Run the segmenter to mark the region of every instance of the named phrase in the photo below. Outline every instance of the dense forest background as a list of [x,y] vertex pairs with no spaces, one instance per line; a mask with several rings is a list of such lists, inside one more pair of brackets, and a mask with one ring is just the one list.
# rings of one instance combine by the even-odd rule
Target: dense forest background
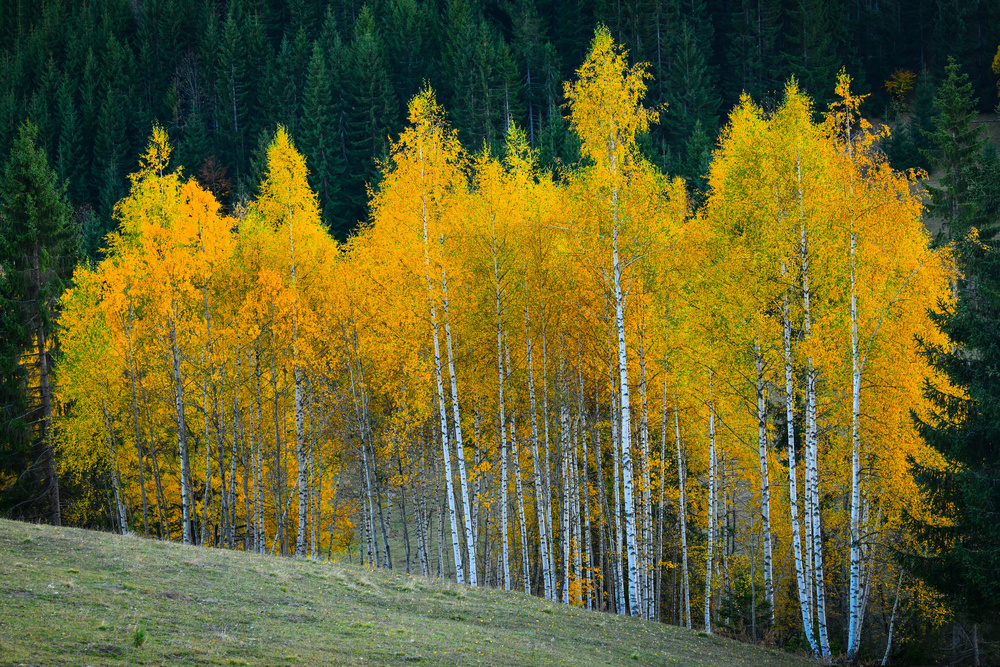
[[[68,187],[85,253],[93,258],[112,224],[112,208],[127,192],[127,180],[155,121],[167,128],[184,168],[231,208],[253,195],[276,124],[284,124],[307,160],[326,226],[342,240],[366,217],[367,185],[374,185],[391,139],[403,128],[406,104],[426,81],[436,89],[465,147],[499,149],[509,119],[523,127],[544,168],[575,162],[579,151],[563,117],[563,84],[581,63],[596,24],[603,22],[636,62],[650,63],[648,104],[667,105],[660,122],[642,140],[644,153],[665,172],[685,177],[695,190],[703,189],[711,149],[722,121],[744,90],[767,109],[792,75],[821,107],[832,97],[836,70],[845,67],[861,93],[872,93],[864,113],[894,122],[912,106],[915,125],[926,129],[935,84],[952,54],[969,76],[983,111],[993,108],[997,81],[990,67],[1000,36],[1000,3],[953,0],[676,0],[586,1],[381,0],[327,3],[321,0],[16,0],[0,6],[0,155],[8,156],[19,124],[28,117],[39,127],[39,141]],[[896,167],[928,166],[920,156],[921,132],[898,127],[888,151]],[[885,83],[904,80],[892,96]]]

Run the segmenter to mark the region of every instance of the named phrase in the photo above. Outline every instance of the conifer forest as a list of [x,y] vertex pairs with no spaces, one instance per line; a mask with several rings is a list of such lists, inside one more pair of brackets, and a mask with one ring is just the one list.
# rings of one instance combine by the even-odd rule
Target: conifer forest
[[368,0],[8,0],[0,9],[0,516],[285,557],[340,560],[523,593],[591,610],[633,616],[851,664],[1000,664],[1000,156],[995,145],[1000,67],[1000,3],[996,0]]

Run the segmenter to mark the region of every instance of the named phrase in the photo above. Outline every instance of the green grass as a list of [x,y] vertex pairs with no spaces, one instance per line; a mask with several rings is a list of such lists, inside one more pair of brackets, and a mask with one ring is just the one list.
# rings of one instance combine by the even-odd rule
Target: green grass
[[0,665],[386,665],[409,664],[446,665],[750,665],[770,666],[814,664],[808,659],[665,625],[564,607],[518,593],[468,588],[417,576],[374,571],[355,566],[304,561],[201,548],[67,528],[55,528],[0,520]]

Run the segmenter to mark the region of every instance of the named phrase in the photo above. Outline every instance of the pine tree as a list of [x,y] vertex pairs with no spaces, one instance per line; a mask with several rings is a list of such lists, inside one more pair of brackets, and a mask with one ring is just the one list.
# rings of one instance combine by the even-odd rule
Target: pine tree
[[368,184],[374,186],[378,174],[376,160],[387,156],[390,138],[397,128],[399,109],[393,90],[382,37],[378,30],[371,10],[366,5],[359,15],[355,30],[355,41],[350,53],[349,70],[346,83],[348,106],[346,112],[346,142],[350,179],[346,194],[347,206],[345,222],[352,226],[365,217]]
[[972,127],[970,123],[975,117],[978,100],[973,97],[973,90],[967,75],[961,72],[961,65],[950,56],[946,68],[947,76],[940,86],[934,98],[934,104],[937,114],[933,122],[933,131],[928,134],[932,147],[927,153],[935,169],[941,171],[940,187],[928,186],[932,199],[930,213],[944,222],[938,239],[945,241],[963,237],[971,222],[974,206],[967,194],[969,185],[968,171],[979,159],[985,142],[981,137],[983,126]]
[[423,82],[433,77],[433,54],[436,48],[437,13],[432,3],[419,2],[418,0],[388,0],[385,7],[383,20],[385,40],[388,61],[394,64],[392,72],[397,100],[408,100],[418,94]]
[[338,228],[340,220],[338,208],[341,182],[345,172],[337,133],[339,110],[334,102],[331,82],[326,64],[326,57],[317,41],[313,48],[303,100],[300,144],[309,172],[310,185],[318,195],[323,222],[332,233],[343,241],[348,230]]
[[1000,244],[995,237],[995,228],[981,235],[975,230],[957,241],[956,254],[959,267],[965,274],[956,304],[932,315],[939,329],[949,337],[950,345],[925,345],[926,357],[935,370],[947,376],[948,385],[927,382],[925,394],[933,408],[928,416],[914,416],[923,439],[945,458],[943,467],[915,463],[916,477],[933,514],[949,520],[910,517],[913,524],[931,554],[909,554],[907,559],[913,571],[945,595],[964,613],[974,618],[996,618],[1000,611],[1000,381],[995,370],[1000,362]]
[[836,50],[836,35],[840,27],[832,4],[816,0],[794,0],[786,25],[785,40],[786,47],[785,58],[787,71],[795,77],[803,89],[822,103],[832,96],[832,86],[837,70],[842,64],[838,61]]
[[[672,37],[672,54],[669,78],[666,84],[665,95],[668,105],[663,121],[667,145],[678,155],[689,153],[683,148],[691,139],[697,125],[710,142],[717,129],[719,100],[708,63],[710,52],[703,47],[699,36],[697,23],[694,18],[683,17],[679,29]],[[677,172],[690,180],[702,177],[707,163],[702,159],[700,146],[694,150],[698,155],[693,161],[681,159],[665,166],[669,171]],[[705,143],[701,138],[694,141]]]
[[[0,458],[6,466],[9,461],[22,470],[28,469],[34,459],[42,476],[32,494],[48,496],[48,512],[38,512],[35,516],[46,516],[57,526],[62,522],[52,431],[53,389],[50,377],[56,314],[55,303],[75,262],[74,234],[69,224],[71,209],[63,187],[58,186],[55,172],[49,167],[45,154],[37,146],[37,128],[27,121],[20,128],[0,184],[0,264],[2,271],[0,301],[14,306],[4,312],[5,327],[0,339],[7,352],[15,352],[13,359],[31,359],[14,370],[7,361],[2,368],[5,398],[9,400],[12,383],[26,392],[24,424],[32,424],[32,449],[18,448],[18,437],[3,441],[15,449]],[[13,427],[5,421],[4,430],[22,430],[15,414]]]
[[778,70],[777,40],[780,30],[781,7],[775,0],[741,0],[732,16],[732,38],[727,55],[727,66],[724,73],[726,94],[731,102],[735,102],[743,91],[759,102],[769,93],[774,93],[782,82],[775,76]]
[[190,174],[197,174],[206,159],[211,152],[211,146],[205,125],[198,111],[192,110],[188,116],[183,129],[183,139],[180,145],[180,165]]
[[85,151],[81,124],[73,96],[71,80],[66,76],[60,89],[59,104],[59,113],[60,127],[56,161],[57,168],[60,178],[66,182],[71,201],[76,205],[82,205],[87,201],[86,174],[89,164]]
[[442,69],[447,77],[450,102],[449,109],[464,144],[474,151],[486,146],[498,153],[508,126],[508,116],[520,123],[520,86],[510,49],[494,28],[484,18],[477,17],[466,0],[449,0],[445,45],[442,51]]

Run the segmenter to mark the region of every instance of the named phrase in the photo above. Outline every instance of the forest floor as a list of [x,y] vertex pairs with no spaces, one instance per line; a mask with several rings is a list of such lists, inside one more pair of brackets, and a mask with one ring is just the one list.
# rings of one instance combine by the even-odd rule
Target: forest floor
[[815,664],[806,658],[671,626],[566,607],[519,593],[463,587],[423,577],[376,571],[355,566],[192,547],[129,536],[0,520],[0,665],[390,665],[410,663],[437,665],[610,665],[614,664],[787,666]]

